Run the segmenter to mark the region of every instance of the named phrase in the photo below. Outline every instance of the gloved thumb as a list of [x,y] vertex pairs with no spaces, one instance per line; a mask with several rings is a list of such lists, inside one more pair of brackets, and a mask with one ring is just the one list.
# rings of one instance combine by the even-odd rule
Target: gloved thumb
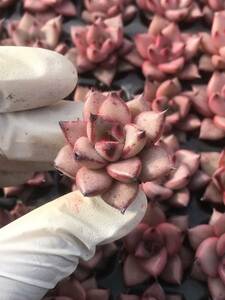
[[38,300],[42,298],[48,290],[54,288],[57,283],[62,279],[70,275],[75,269],[81,257],[84,260],[88,260],[94,255],[96,246],[116,240],[128,234],[142,219],[145,213],[147,206],[147,201],[144,193],[140,191],[133,202],[123,214],[118,210],[106,204],[100,196],[92,197],[84,197],[79,191],[75,191],[57,199],[33,211],[5,227],[0,230],[0,274],[1,300],[23,300]]

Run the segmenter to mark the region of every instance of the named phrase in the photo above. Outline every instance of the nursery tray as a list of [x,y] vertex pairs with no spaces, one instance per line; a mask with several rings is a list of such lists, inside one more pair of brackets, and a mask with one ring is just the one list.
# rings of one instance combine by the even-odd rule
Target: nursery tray
[[[111,290],[111,299],[116,299],[120,293],[131,294],[141,294],[148,286],[150,281],[143,284],[132,287],[126,287],[123,281],[122,270],[122,244],[118,242],[120,247],[118,253],[111,258],[104,270],[99,270],[96,275],[98,282],[100,288],[105,288]],[[166,284],[162,281],[159,282],[167,293],[176,294],[181,294],[185,300],[206,300],[210,298],[206,285],[198,281],[191,279],[188,272],[180,286]],[[186,209],[171,209],[168,214],[188,214],[191,227],[207,222],[212,211],[210,207],[206,204],[202,205],[201,201],[202,193],[192,194],[192,200]],[[122,90],[127,100],[127,101],[135,94],[142,91],[144,86],[144,78],[139,70],[117,75],[110,89]],[[34,200],[32,204],[38,206],[43,204],[66,192],[60,185],[61,175],[53,172],[54,184],[50,190],[42,191],[33,197]],[[183,143],[182,147],[196,151],[221,151],[225,144],[224,141],[218,142],[208,144],[199,140],[195,134],[189,138]],[[143,15],[139,13],[133,21],[125,26],[125,31],[126,35],[131,37],[137,33],[146,31],[148,22]],[[78,17],[74,18],[68,18],[64,20],[64,27],[63,40],[67,42],[72,47],[69,34],[71,26],[81,25],[83,22],[79,17],[82,5],[82,1],[76,0],[75,3],[78,8]],[[93,86],[105,91],[107,87],[98,82],[91,74],[79,76],[78,85]],[[8,10],[4,17],[6,19],[12,19],[16,20],[20,17],[22,12],[21,3],[18,4],[15,10]],[[208,79],[208,74],[202,74],[202,79],[197,81],[197,83],[201,82],[205,83]],[[182,28],[185,30],[196,30],[196,27],[189,28],[184,24]],[[4,207],[4,199],[0,199],[0,206]],[[185,88],[189,89],[189,84],[182,82]],[[71,96],[69,100],[73,100],[72,94]]]

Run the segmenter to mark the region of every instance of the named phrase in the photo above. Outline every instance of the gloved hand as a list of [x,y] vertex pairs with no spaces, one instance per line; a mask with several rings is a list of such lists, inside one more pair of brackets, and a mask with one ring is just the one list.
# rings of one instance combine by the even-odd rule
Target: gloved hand
[[[66,195],[31,212],[0,230],[0,300],[40,300],[48,290],[54,287],[58,281],[69,275],[75,270],[80,258],[87,260],[93,256],[97,245],[113,241],[129,233],[142,219],[146,210],[147,202],[144,193],[140,192],[124,214],[106,204],[99,196],[90,198],[82,196],[80,192],[76,191]],[[48,170],[53,168],[53,161],[58,151],[65,142],[57,124],[59,120],[74,120],[81,115],[82,108],[79,104],[66,102],[61,100],[74,89],[77,78],[76,71],[72,64],[62,56],[53,52],[41,49],[12,47],[1,47],[0,52],[0,129],[0,182],[1,186],[22,183],[34,171]],[[48,107],[38,108],[45,105]]]
[[54,169],[53,162],[56,155],[65,142],[58,123],[59,120],[73,120],[82,116],[82,104],[62,100],[74,90],[77,82],[77,74],[76,70],[70,62],[61,55],[41,49],[18,47],[0,47],[0,142],[0,186],[7,186],[21,184],[32,175],[32,172],[49,170]]

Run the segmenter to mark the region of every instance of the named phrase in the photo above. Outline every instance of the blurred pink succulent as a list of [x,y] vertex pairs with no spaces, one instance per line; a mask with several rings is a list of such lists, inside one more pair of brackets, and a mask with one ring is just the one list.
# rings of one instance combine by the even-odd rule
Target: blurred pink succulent
[[137,11],[137,7],[133,4],[134,0],[86,0],[84,1],[85,9],[87,9],[82,12],[82,18],[86,21],[91,23],[96,21],[97,18],[105,19],[113,17],[118,15],[121,14],[124,21],[128,21],[132,19],[135,15]]
[[160,84],[153,83],[147,79],[145,83],[144,95],[146,100],[150,101],[151,109],[156,112],[161,112],[165,111],[165,115],[166,113],[164,132],[169,133],[174,127],[178,129],[183,131],[188,132],[198,129],[200,127],[201,123],[198,117],[194,113],[190,113],[191,105],[191,101],[190,97],[188,93],[182,90],[181,84],[177,78],[173,78],[165,81]]
[[225,263],[224,259],[225,255],[225,215],[214,211],[211,219],[209,224],[203,224],[190,229],[188,234],[190,243],[196,252],[196,259],[194,263],[192,274],[196,279],[202,280],[206,280],[208,283],[208,287],[211,294],[213,300],[224,299],[225,283]]
[[221,205],[221,204],[225,205],[225,151],[220,152],[222,153],[216,152],[205,152],[201,153],[201,168],[204,173],[209,179],[209,183],[202,198],[203,201],[208,201],[212,203],[213,204]]
[[145,77],[156,80],[161,81],[165,80],[168,75],[175,75],[179,78],[188,80],[192,79],[199,78],[198,67],[190,61],[198,52],[200,42],[200,38],[198,35],[181,33],[179,27],[174,23],[170,23],[166,20],[158,16],[155,16],[150,24],[148,32],[139,34],[136,35],[135,40],[137,50],[143,60],[142,67],[142,71]]
[[30,199],[30,197],[36,188],[39,188],[51,186],[53,184],[53,180],[51,176],[48,172],[37,172],[33,174],[33,175],[26,183],[18,186],[11,186],[5,187],[3,188],[3,192],[5,197],[16,197],[25,201],[31,200]]
[[181,258],[182,246],[184,236],[184,232],[187,228],[181,230],[179,227],[167,221],[164,213],[159,207],[153,204],[149,204],[149,208],[143,221],[129,234],[124,239],[124,244],[128,254],[127,258],[125,260],[123,270],[125,284],[128,286],[132,286],[141,283],[150,278],[154,278],[155,279],[159,277],[168,283],[177,284],[181,283],[183,276],[183,272],[187,265],[184,266]]
[[202,15],[201,11],[198,5],[195,1],[189,0],[137,0],[137,3],[142,10],[143,8],[144,12],[146,12],[160,15],[171,21],[175,22],[179,22],[185,20],[185,21],[189,21],[201,17]]
[[87,279],[80,281],[79,282],[76,278],[75,279],[73,273],[70,277],[65,279],[58,284],[54,290],[49,292],[48,295],[42,300],[98,300],[109,300],[110,296],[110,291],[106,289],[99,289],[97,285],[97,283],[95,277],[91,277]]
[[143,294],[139,296],[137,295],[120,294],[119,300],[149,300],[147,299],[154,300],[182,300],[182,296],[177,294],[170,294],[166,295],[159,283],[156,282],[152,284],[143,292]]
[[172,164],[167,151],[163,146],[155,145],[159,138],[163,129],[164,121],[164,113],[158,113],[150,111],[144,111],[133,118],[131,112],[126,104],[116,92],[105,93],[95,92],[90,92],[84,106],[83,121],[79,121],[60,122],[60,124],[68,143],[59,153],[55,161],[56,167],[58,169],[70,177],[76,180],[76,184],[79,190],[86,196],[92,196],[101,194],[104,200],[109,204],[119,209],[124,210],[133,200],[137,194],[139,187],[139,181],[145,182],[165,176],[171,169]]
[[[142,183],[142,188],[151,203],[157,202],[164,207],[184,208],[188,206],[191,200],[191,196],[189,188],[197,190],[205,186],[210,180],[206,181],[199,169],[200,155],[192,151],[183,149],[179,149],[180,147],[178,140],[173,134],[168,136],[162,137],[159,143],[165,147],[169,153],[172,161],[173,162],[172,167],[166,176],[158,178],[154,176],[155,170],[153,165],[151,169],[152,178],[151,176],[148,180]],[[195,182],[198,183],[196,188]]]
[[25,13],[22,18],[18,21],[9,21],[7,30],[9,36],[12,41],[12,45],[21,46],[37,47],[46,48],[52,50],[57,50],[59,43],[60,36],[62,31],[62,21],[61,17],[57,17],[47,21],[44,25],[39,22],[35,17],[28,13]]
[[200,133],[200,139],[211,140],[219,140],[225,138],[225,93],[224,95],[225,87],[225,73],[215,72],[212,76],[207,86],[203,85],[193,85],[193,97],[191,97],[193,105],[196,111],[204,117],[204,118],[201,124]]
[[215,12],[221,11],[225,9],[225,2],[222,0],[202,0],[202,3],[203,7],[202,12],[204,16],[209,23],[211,23],[214,17]]
[[211,34],[205,32],[201,34],[202,38],[201,37],[201,42],[202,50],[207,54],[204,54],[200,61],[201,62],[200,66],[202,70],[209,71],[213,71],[214,69],[225,70],[225,11],[219,11],[221,12],[216,12],[214,15],[213,22],[211,30]]
[[24,9],[34,13],[41,13],[49,11],[53,11],[57,14],[69,17],[75,17],[77,13],[76,8],[73,2],[74,1],[68,0],[23,0],[24,5]]
[[94,76],[105,84],[110,86],[115,75],[121,63],[121,59],[126,58],[126,55],[132,50],[133,46],[131,42],[124,38],[122,20],[120,15],[113,18],[104,20],[99,19],[92,24],[92,25],[72,27],[71,32],[71,37],[75,47],[70,50],[67,55],[75,64],[79,73],[85,73],[83,72],[93,71]]
[[12,4],[16,3],[16,0],[0,0],[0,8],[6,8],[12,5]]

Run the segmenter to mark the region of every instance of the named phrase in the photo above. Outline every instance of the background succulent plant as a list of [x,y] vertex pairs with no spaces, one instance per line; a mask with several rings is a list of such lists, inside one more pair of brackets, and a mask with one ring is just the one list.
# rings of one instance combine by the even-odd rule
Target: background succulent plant
[[[213,224],[224,212],[224,156],[223,152],[225,135],[224,94],[224,32],[224,1],[216,0],[188,1],[138,1],[107,1],[103,0],[81,1],[53,1],[49,0],[35,1],[7,1],[0,1],[0,13],[3,18],[0,24],[0,44],[44,47],[65,54],[76,65],[80,68],[79,83],[74,100],[84,100],[90,87],[103,91],[89,93],[85,103],[84,119],[61,125],[64,130],[69,129],[66,134],[69,142],[61,151],[57,160],[59,167],[68,177],[57,174],[35,174],[25,185],[17,187],[6,187],[1,194],[6,196],[0,199],[0,227],[24,214],[34,207],[71,190],[77,188],[74,183],[75,174],[90,172],[104,174],[101,184],[117,183],[116,195],[123,192],[128,185],[142,189],[148,197],[149,204],[147,213],[141,224],[148,229],[158,227],[157,222],[171,227],[175,226],[182,236],[182,245],[175,256],[181,257],[182,265],[171,256],[167,256],[167,265],[158,277],[166,292],[157,294],[151,292],[155,290],[155,281],[139,261],[134,252],[124,247],[125,241],[99,247],[93,259],[87,262],[82,261],[74,274],[64,282],[60,284],[61,288],[50,292],[47,299],[88,299],[109,299],[109,293],[105,288],[111,288],[115,300],[120,293],[121,300],[158,299],[180,299],[178,294],[185,294],[185,299],[224,299],[224,284],[219,276],[211,277],[201,270],[198,261],[193,259],[196,248],[190,251],[190,247],[198,236],[212,231]],[[124,93],[123,101],[128,100],[125,104],[120,103],[120,113],[115,113],[128,137],[128,143],[119,135],[121,126],[112,127],[113,121],[99,118],[99,111],[103,102],[110,97],[119,98],[121,94],[110,93],[113,89]],[[143,116],[153,116],[153,113],[163,116],[163,128],[158,139],[149,145],[143,137],[141,144],[132,138],[137,132],[152,129],[152,125],[148,126],[143,125]],[[131,177],[125,176],[120,164],[121,160],[135,167]],[[173,283],[164,284],[164,277],[174,265]],[[87,151],[82,159],[82,145],[90,143],[93,151]],[[70,35],[70,31],[74,32],[82,30],[81,39],[74,42],[74,35]],[[93,61],[88,59],[87,50],[91,53],[95,48],[98,54]],[[120,202],[112,203],[123,211],[129,201],[124,203]],[[121,273],[126,273],[126,280],[130,280],[129,288],[124,284]],[[198,284],[194,279],[208,281],[208,292],[205,285]],[[76,147],[76,161],[73,152],[75,140],[80,140]],[[200,253],[201,259],[205,254],[207,249],[204,245]],[[92,34],[97,22],[99,27],[98,34]],[[107,137],[104,141],[98,140],[107,130]],[[105,151],[113,145],[116,150],[113,157],[112,151]],[[133,286],[132,282],[143,281],[143,285]],[[181,285],[174,284],[182,276],[178,274],[183,274]],[[186,233],[190,225],[189,237],[195,237],[188,240]],[[110,41],[112,48],[102,48]],[[210,238],[221,239],[214,232]],[[127,277],[129,268],[136,271]],[[139,246],[143,241],[142,231],[140,237]],[[94,291],[87,294],[87,286]],[[89,139],[87,133],[87,123],[94,125],[88,127]],[[132,179],[132,183],[120,182]],[[74,93],[67,98],[73,100]],[[94,275],[100,284],[96,285]],[[103,124],[104,131],[98,129]],[[85,41],[88,34],[91,40]],[[223,260],[219,256],[220,266]],[[80,187],[85,187],[80,180]],[[148,258],[143,258],[145,265]],[[168,288],[173,297],[167,293]],[[91,154],[96,153],[93,160]],[[119,287],[115,287],[115,279]],[[74,292],[68,294],[68,289]],[[193,291],[190,297],[189,290]],[[139,168],[142,164],[141,174]]]
[[61,15],[69,17],[74,17],[76,14],[76,7],[73,2],[74,1],[68,0],[23,0],[24,9],[34,13],[42,13],[51,11],[49,12],[54,12]]
[[165,80],[166,76],[177,74],[177,76],[183,79],[191,79],[198,78],[199,76],[197,68],[194,64],[190,64],[191,59],[196,55],[199,47],[200,37],[192,34],[183,34],[175,23],[170,22],[156,15],[151,22],[147,33],[136,34],[135,41],[138,52],[143,59],[142,70],[145,77],[160,81]]
[[202,13],[200,8],[196,2],[191,0],[185,0],[181,1],[175,0],[171,0],[167,1],[163,0],[156,1],[158,0],[137,0],[137,3],[140,8],[145,12],[157,14],[162,16],[173,22],[188,21],[201,17]]
[[85,9],[82,13],[82,18],[86,21],[91,23],[93,22],[98,18],[106,19],[121,14],[124,21],[128,21],[132,19],[135,15],[137,13],[137,9],[135,5],[133,0],[103,0],[105,1],[97,0],[86,0],[84,1]]

